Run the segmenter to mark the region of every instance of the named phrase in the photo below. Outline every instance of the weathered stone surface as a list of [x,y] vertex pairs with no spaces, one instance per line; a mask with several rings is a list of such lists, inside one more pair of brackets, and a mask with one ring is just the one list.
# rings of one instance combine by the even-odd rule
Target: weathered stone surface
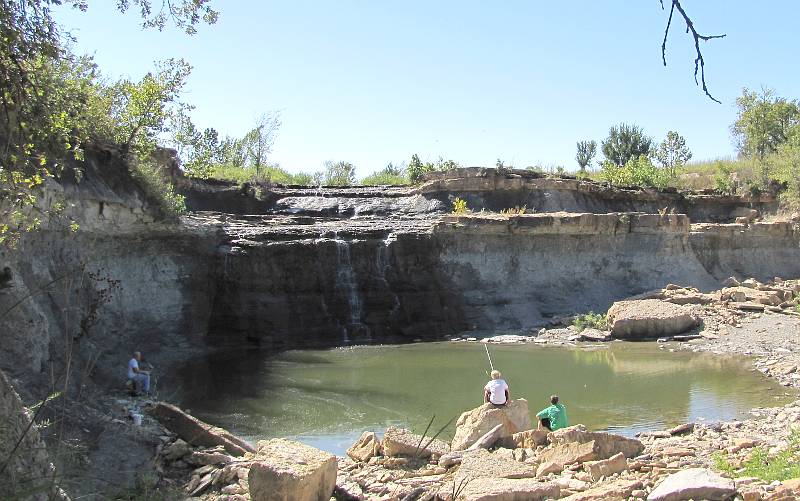
[[530,478],[536,476],[536,472],[532,466],[488,451],[484,449],[478,449],[465,452],[456,476],[457,481],[464,478],[471,479],[484,477],[501,478]]
[[192,452],[189,456],[185,458],[185,461],[191,464],[198,465],[206,465],[225,464],[232,461],[232,456],[218,452],[201,452]]
[[559,498],[560,493],[560,486],[553,482],[544,483],[533,479],[480,478],[476,478],[467,484],[463,492],[463,500],[468,501],[534,501]]
[[597,481],[602,477],[607,477],[613,474],[622,472],[627,470],[628,468],[627,460],[624,454],[621,452],[608,459],[587,462],[583,464],[584,468],[591,476],[593,481]]
[[599,485],[583,492],[574,494],[562,499],[570,501],[622,501],[626,500],[632,495],[633,491],[642,488],[642,481],[638,480],[620,479],[615,481]]
[[522,448],[528,448],[535,449],[538,445],[547,445],[547,437],[548,431],[544,430],[531,429],[516,433],[512,436],[513,440],[517,447]]
[[777,486],[774,492],[765,498],[765,501],[796,501],[800,496],[800,479],[791,479],[781,482],[781,485]]
[[329,501],[336,484],[337,466],[336,456],[300,443],[284,439],[273,439],[258,442],[255,460],[250,468],[248,476],[249,493],[252,501]]
[[547,461],[540,464],[536,471],[536,476],[541,477],[546,476],[552,473],[559,473],[564,470],[564,465],[560,463],[551,461]]
[[36,501],[44,501],[52,499],[69,499],[54,483],[58,478],[36,426],[30,427],[31,415],[14,389],[4,372],[0,370],[0,463],[4,468],[0,482],[0,499],[22,499]]
[[512,437],[514,433],[529,429],[531,425],[528,403],[525,399],[517,399],[509,402],[506,406],[498,408],[488,403],[461,414],[456,424],[456,431],[450,447],[454,450],[462,450],[467,448],[497,425],[502,424],[504,429],[500,437]]
[[647,497],[647,501],[682,501],[691,499],[722,500],[729,498],[736,492],[733,481],[722,477],[708,469],[702,468],[690,468],[670,475],[658,485]]
[[699,318],[694,307],[675,304],[654,299],[644,299],[646,300],[622,301],[614,303],[607,313],[609,324],[614,337],[626,339],[642,339],[679,334],[698,324]]
[[347,449],[346,453],[351,459],[364,462],[379,454],[380,446],[380,442],[374,432],[365,431],[361,436],[351,447]]
[[590,432],[586,430],[585,426],[579,424],[553,432],[548,434],[548,441],[552,444],[583,443],[594,441],[598,458],[595,459],[607,459],[621,452],[628,458],[634,457],[640,454],[644,450],[644,446],[641,441],[614,434],[602,432]]
[[165,447],[162,453],[165,458],[170,461],[175,461],[184,457],[192,452],[192,449],[187,442],[179,438],[174,442]]
[[254,448],[245,441],[225,430],[206,423],[184,412],[177,407],[160,401],[153,407],[149,408],[146,412],[159,421],[161,424],[187,442],[193,445],[211,447],[220,445],[224,447],[227,452],[235,456],[241,456],[248,452],[255,452]]
[[581,462],[597,460],[599,458],[597,444],[593,441],[583,443],[573,442],[556,445],[544,450],[540,455],[540,459],[544,462],[552,462],[564,465],[568,465]]
[[440,456],[448,452],[449,448],[447,443],[439,439],[435,439],[429,444],[427,443],[432,440],[428,437],[423,437],[406,429],[389,426],[385,433],[382,442],[383,451],[385,456],[393,457],[398,456],[417,456],[423,458],[429,457],[434,454]]

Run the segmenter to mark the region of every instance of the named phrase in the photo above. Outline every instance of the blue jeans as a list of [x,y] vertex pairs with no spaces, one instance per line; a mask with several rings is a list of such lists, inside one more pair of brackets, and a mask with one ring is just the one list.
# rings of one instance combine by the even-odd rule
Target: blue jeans
[[144,392],[149,393],[150,387],[150,375],[141,373],[134,373],[130,379],[135,382],[141,383]]

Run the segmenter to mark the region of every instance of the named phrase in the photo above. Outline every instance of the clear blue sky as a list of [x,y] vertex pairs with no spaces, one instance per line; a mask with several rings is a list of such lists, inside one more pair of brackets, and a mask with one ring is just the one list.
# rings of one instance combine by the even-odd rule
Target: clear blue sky
[[662,67],[660,48],[666,17],[657,0],[573,1],[569,2],[456,0],[391,2],[380,0],[213,1],[221,14],[219,22],[190,37],[178,30],[142,31],[135,12],[118,15],[111,0],[93,0],[87,13],[61,9],[58,20],[78,38],[77,51],[93,54],[106,75],[140,77],[158,60],[181,56],[194,66],[184,99],[197,106],[192,116],[199,127],[213,126],[223,134],[242,135],[261,111],[280,110],[283,118],[272,158],[290,171],[320,171],[324,160],[348,160],[357,166],[360,177],[418,153],[422,159],[452,158],[464,165],[493,165],[498,157],[515,166],[562,164],[573,170],[576,139],[604,139],[610,125],[624,121],[638,124],[659,141],[671,129],[684,135],[697,160],[734,155],[729,128],[735,117],[734,101],[744,87],[773,86],[780,96],[800,97],[800,74],[796,22],[800,9],[797,0],[777,0],[755,3],[743,0],[683,0],[701,33],[726,33],[728,37],[704,44],[708,87],[723,104],[710,102],[693,83],[693,45],[679,21],[669,38],[667,68]]

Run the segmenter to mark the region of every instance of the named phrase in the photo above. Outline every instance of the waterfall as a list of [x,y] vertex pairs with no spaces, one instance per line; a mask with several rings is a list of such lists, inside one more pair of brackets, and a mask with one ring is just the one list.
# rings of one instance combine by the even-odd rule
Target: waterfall
[[343,329],[343,343],[349,343],[349,333],[353,332],[357,334],[362,331],[369,337],[369,329],[361,322],[362,308],[362,304],[361,299],[358,293],[358,284],[356,275],[351,262],[350,244],[346,241],[341,239],[334,233],[334,240],[337,250],[337,266],[335,284],[337,291],[345,297],[349,307],[349,317],[348,322]]
[[396,236],[390,232],[387,236],[377,248],[376,257],[376,268],[378,276],[385,286],[388,293],[390,293],[393,299],[393,304],[389,314],[390,318],[396,314],[400,307],[400,302],[398,296],[392,289],[386,277],[387,271],[391,270],[390,253],[390,245],[396,240]]

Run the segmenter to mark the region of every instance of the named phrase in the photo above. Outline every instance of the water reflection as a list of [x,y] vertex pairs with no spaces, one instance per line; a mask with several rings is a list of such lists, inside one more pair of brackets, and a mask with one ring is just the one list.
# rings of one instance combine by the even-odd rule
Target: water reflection
[[[181,381],[191,381],[181,396],[182,404],[204,419],[250,437],[291,436],[339,453],[364,429],[381,430],[390,423],[422,429],[433,413],[441,424],[466,409],[480,404],[489,366],[482,345],[461,343],[435,343],[412,345],[352,347],[321,351],[293,351],[270,357],[258,352],[218,353],[181,368]],[[790,400],[770,393],[771,382],[749,369],[742,359],[687,353],[669,353],[652,344],[613,343],[602,349],[561,349],[533,346],[492,346],[492,358],[511,386],[512,398],[528,398],[532,413],[546,405],[549,394],[557,392],[568,407],[572,423],[582,422],[595,429],[612,429],[627,434],[650,429],[658,429],[701,417],[712,420],[733,418],[755,406],[770,405]]]

